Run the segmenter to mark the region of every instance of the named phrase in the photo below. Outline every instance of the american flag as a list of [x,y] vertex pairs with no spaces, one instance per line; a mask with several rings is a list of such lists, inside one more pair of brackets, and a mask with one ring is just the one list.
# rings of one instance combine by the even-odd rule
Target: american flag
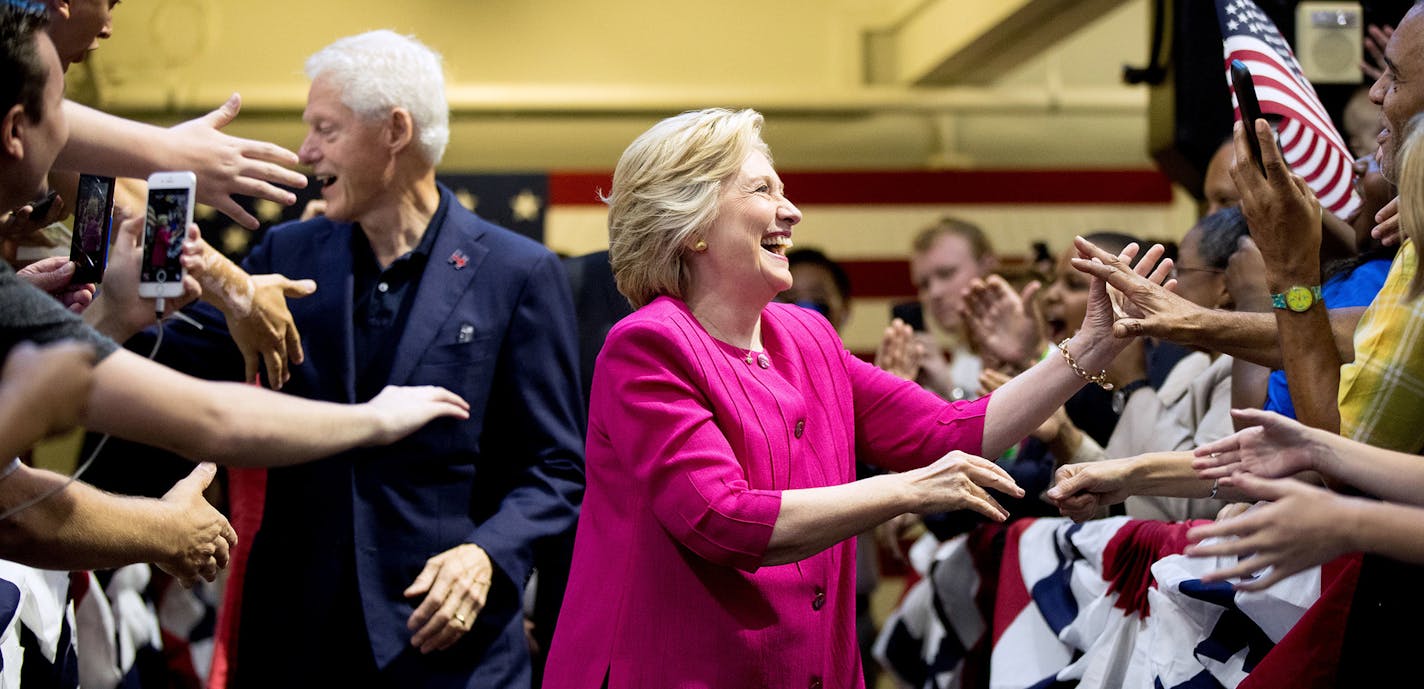
[[[1225,72],[1229,87],[1231,60],[1242,60],[1251,71],[1262,113],[1280,116],[1279,139],[1285,160],[1292,170],[1306,180],[1325,208],[1339,216],[1345,217],[1359,207],[1360,201],[1352,186],[1352,157],[1309,81],[1305,77],[1289,45],[1266,14],[1252,0],[1217,0],[1216,5],[1224,42]],[[1233,103],[1238,121],[1242,114],[1233,94]]]

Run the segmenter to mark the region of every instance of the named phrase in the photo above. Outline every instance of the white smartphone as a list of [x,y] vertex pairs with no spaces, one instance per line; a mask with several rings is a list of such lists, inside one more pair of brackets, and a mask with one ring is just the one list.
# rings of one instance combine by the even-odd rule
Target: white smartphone
[[184,272],[180,259],[187,228],[192,222],[196,177],[193,172],[156,172],[148,178],[148,200],[140,271],[139,296],[145,298],[174,298],[182,296]]

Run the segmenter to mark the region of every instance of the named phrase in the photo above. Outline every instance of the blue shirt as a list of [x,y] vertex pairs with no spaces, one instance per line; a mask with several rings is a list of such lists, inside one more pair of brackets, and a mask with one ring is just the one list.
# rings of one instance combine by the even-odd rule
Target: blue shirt
[[[1381,258],[1362,264],[1349,273],[1334,276],[1321,287],[1322,298],[1328,308],[1344,308],[1368,306],[1383,286],[1391,264],[1391,259]],[[1276,412],[1294,419],[1296,414],[1291,398],[1284,370],[1275,370],[1269,375],[1267,397],[1262,409]]]

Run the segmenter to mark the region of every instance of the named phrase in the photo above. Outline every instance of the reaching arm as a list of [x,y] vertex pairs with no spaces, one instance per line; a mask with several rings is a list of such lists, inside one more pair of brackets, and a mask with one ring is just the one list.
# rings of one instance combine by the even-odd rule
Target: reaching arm
[[[1369,552],[1412,563],[1424,563],[1424,509],[1344,496],[1294,480],[1266,479],[1244,474],[1227,479],[1254,499],[1271,500],[1231,519],[1194,528],[1187,535],[1193,543],[1185,552],[1190,556],[1212,557],[1235,556],[1240,562],[1202,577],[1205,582],[1246,577],[1271,567],[1269,574],[1233,584],[1240,591],[1257,591],[1268,587],[1286,577],[1349,552]],[[1223,539],[1212,544],[1201,544],[1210,537]]]
[[1008,518],[1008,512],[984,490],[989,487],[1014,497],[1022,497],[1025,493],[1002,468],[983,458],[954,451],[928,466],[906,472],[880,475],[841,485],[782,491],[781,504],[762,565],[776,565],[798,561],[904,513],[930,514],[968,508],[1000,522]]
[[1271,412],[1251,409],[1232,410],[1233,418],[1246,429],[1198,448],[1193,466],[1203,477],[1226,479],[1237,472],[1272,478],[1295,476],[1311,471],[1340,481],[1383,499],[1424,506],[1424,464],[1419,456],[1370,446]]
[[[982,455],[994,457],[1032,432],[1085,383],[1084,378],[1072,368],[1061,352],[1050,356],[1011,380],[995,392],[989,403],[985,422]],[[1114,337],[1114,310],[1102,275],[1094,274],[1089,296],[1089,306],[1082,325],[1067,345],[1068,353],[1079,367],[1089,374],[1097,374],[1105,370],[1127,345],[1126,341]],[[1075,267],[1086,272],[1127,272],[1143,283],[1158,287],[1168,280],[1172,266],[1170,259],[1159,262],[1164,251],[1160,245],[1152,246],[1135,267],[1129,267],[1138,247],[1134,243],[1115,257],[1079,237],[1075,242],[1082,257],[1073,259]]]
[[[1270,292],[1279,294],[1297,286],[1320,286],[1321,205],[1304,179],[1292,173],[1273,146],[1262,146],[1261,162],[1266,173],[1264,177],[1251,158],[1244,125],[1238,124],[1235,139],[1237,160],[1230,172],[1242,196],[1242,207],[1253,238],[1264,260]],[[1323,302],[1316,302],[1304,310],[1274,308],[1286,376],[1291,383],[1291,396],[1299,418],[1308,425],[1338,432],[1340,425],[1338,398],[1341,357],[1332,345],[1333,335]],[[1274,143],[1274,133],[1265,121],[1247,123],[1267,142]]]
[[245,381],[256,381],[260,364],[265,362],[269,388],[280,389],[290,377],[290,366],[300,365],[304,359],[300,336],[287,305],[286,299],[308,296],[316,290],[316,283],[311,280],[292,280],[277,274],[251,275],[199,238],[198,260],[203,265],[197,276],[202,289],[202,299],[222,312],[233,340],[242,354],[245,365]]
[[236,117],[242,103],[236,93],[222,106],[205,116],[166,129],[120,118],[66,100],[64,112],[70,127],[70,137],[55,162],[56,169],[100,173],[118,177],[143,178],[159,170],[192,170],[198,175],[197,201],[214,207],[250,230],[259,227],[258,220],[240,207],[233,195],[247,195],[287,205],[295,203],[295,195],[275,185],[305,188],[306,177],[284,167],[297,164],[298,156],[274,144],[229,136],[219,131]]
[[1054,486],[1045,495],[1066,516],[1078,522],[1093,518],[1108,506],[1121,503],[1131,496],[1158,496],[1192,498],[1214,498],[1227,501],[1241,500],[1241,494],[1222,483],[1213,493],[1215,481],[1201,478],[1194,469],[1192,452],[1177,451],[1151,453],[1125,458],[1064,465],[1058,469]]
[[95,382],[84,425],[91,429],[158,446],[186,457],[235,466],[279,466],[324,457],[353,447],[392,443],[439,417],[468,418],[468,403],[452,393],[438,387],[388,388],[364,405],[345,405],[307,400],[236,383],[209,382],[193,378],[120,349],[95,366]]
[[153,562],[190,587],[199,576],[211,582],[228,561],[229,549],[236,544],[236,535],[228,521],[203,499],[202,492],[216,473],[211,463],[199,466],[159,500],[109,494],[77,481],[66,486],[67,477],[22,465],[0,482],[0,506],[7,510],[28,500],[49,495],[0,522],[0,552],[5,558],[35,567],[61,570],[108,569],[138,562]]

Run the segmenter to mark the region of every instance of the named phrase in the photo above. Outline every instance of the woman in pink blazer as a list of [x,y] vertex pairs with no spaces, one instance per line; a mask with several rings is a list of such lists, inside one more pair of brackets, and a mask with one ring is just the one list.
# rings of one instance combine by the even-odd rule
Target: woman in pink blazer
[[[1008,515],[984,488],[1023,495],[1004,470],[986,459],[1027,435],[1089,378],[1103,382],[1099,372],[1124,344],[1111,336],[1113,313],[1103,283],[1096,282],[1085,324],[1066,346],[1071,357],[1052,356],[987,397],[971,402],[946,402],[851,356],[823,316],[771,299],[792,284],[785,254],[801,212],[787,199],[760,135],[762,117],[753,111],[711,109],[670,117],[639,137],[621,157],[608,198],[611,260],[619,288],[637,310],[612,329],[595,366],[587,447],[587,486],[569,583],[543,685],[555,689],[716,687],[724,689],[861,687],[863,681],[854,628],[854,535],[905,512],[929,513],[968,508],[1002,521]],[[899,472],[855,481],[856,456]],[[1162,250],[1155,246],[1142,263],[1151,266]],[[1162,282],[1170,264],[1150,276]]]

